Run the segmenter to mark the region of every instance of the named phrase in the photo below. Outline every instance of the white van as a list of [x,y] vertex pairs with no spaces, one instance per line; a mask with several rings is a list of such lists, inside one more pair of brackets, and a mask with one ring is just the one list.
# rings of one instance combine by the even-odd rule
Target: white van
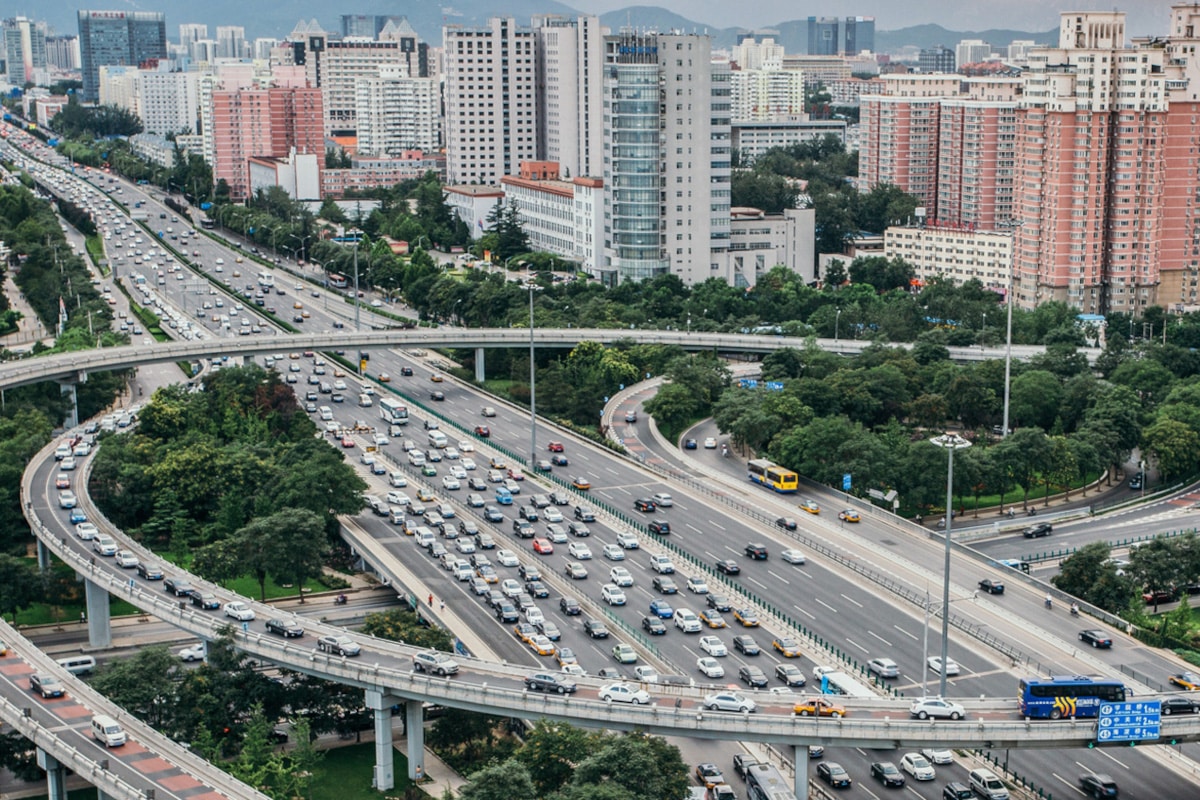
[[127,736],[117,721],[107,715],[95,715],[92,720],[91,726],[93,738],[107,747],[115,747],[125,745]]
[[999,777],[986,768],[978,768],[969,773],[969,786],[976,796],[985,800],[1009,800],[1010,795],[1006,787]]
[[446,448],[448,445],[448,438],[444,433],[438,430],[428,431],[427,438],[429,445],[435,448],[442,449]]
[[365,393],[361,393],[358,397],[358,405],[361,407],[369,407],[373,406],[373,402],[371,397]]
[[94,671],[96,664],[94,657],[87,655],[81,655],[58,659],[57,663],[66,670],[74,675],[85,675]]
[[319,416],[322,421],[329,421],[333,420],[333,414],[331,408],[328,406],[321,406],[319,409]]

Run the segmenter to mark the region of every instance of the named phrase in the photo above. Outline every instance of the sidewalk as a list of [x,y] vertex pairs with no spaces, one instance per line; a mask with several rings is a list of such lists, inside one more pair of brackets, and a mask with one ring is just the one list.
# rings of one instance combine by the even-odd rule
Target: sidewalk
[[10,307],[22,314],[22,318],[17,322],[18,331],[0,338],[0,346],[6,347],[10,349],[17,345],[31,345],[36,341],[41,341],[48,346],[53,346],[54,338],[52,334],[46,330],[43,324],[27,301],[19,288],[13,280],[11,272],[5,276],[4,291],[8,298]]

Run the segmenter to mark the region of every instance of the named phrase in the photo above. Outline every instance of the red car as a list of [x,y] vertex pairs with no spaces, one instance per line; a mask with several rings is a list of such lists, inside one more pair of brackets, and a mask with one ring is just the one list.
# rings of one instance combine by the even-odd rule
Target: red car
[[342,447],[347,449],[355,447],[355,443],[354,440],[348,437],[346,437],[341,440]]
[[484,425],[479,425],[474,428],[475,435],[486,438],[490,436],[490,430],[488,426]]
[[555,441],[551,441],[547,446],[548,451],[558,453],[564,452],[564,446],[561,442]]
[[511,479],[517,481],[524,481],[524,476],[522,471],[511,468],[510,467],[507,471],[507,476]]
[[548,539],[542,538],[535,538],[532,542],[532,547],[535,553],[546,555],[552,554],[554,550],[553,545]]

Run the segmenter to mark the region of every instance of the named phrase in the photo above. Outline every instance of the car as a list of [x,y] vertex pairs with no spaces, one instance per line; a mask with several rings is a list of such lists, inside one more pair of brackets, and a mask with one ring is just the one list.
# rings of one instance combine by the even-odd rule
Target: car
[[571,500],[570,496],[560,490],[553,490],[549,496],[552,503],[557,506],[565,506],[570,504]]
[[207,647],[205,642],[201,641],[177,651],[179,658],[186,662],[201,661],[207,657]]
[[495,523],[503,522],[505,518],[503,514],[497,506],[493,505],[487,505],[484,509],[483,516],[487,521]]
[[533,539],[532,544],[533,551],[541,555],[548,555],[554,553],[554,546],[549,539],[538,537]]
[[811,716],[841,718],[847,714],[845,707],[836,704],[824,697],[814,697],[794,703],[793,712],[798,716]]
[[219,600],[213,592],[198,589],[194,589],[188,594],[191,604],[205,610],[214,610],[220,608],[221,604]]
[[56,475],[55,482],[55,488],[60,490],[69,489],[70,487],[70,478],[65,472],[61,472]]
[[900,676],[899,668],[896,662],[890,658],[884,657],[876,657],[869,660],[866,666],[869,673],[875,674],[881,678],[896,678]]
[[1200,690],[1200,675],[1189,671],[1184,672],[1171,675],[1168,679],[1169,683],[1180,687],[1190,691]]
[[784,562],[796,565],[804,565],[806,562],[806,557],[800,550],[792,548],[788,548],[780,551],[780,557]]
[[474,434],[482,438],[490,438],[490,430],[489,426],[485,425],[477,425],[474,429]]
[[699,648],[711,656],[716,657],[724,657],[728,655],[728,651],[724,643],[716,636],[707,635],[699,637],[698,644]]
[[805,676],[801,670],[793,664],[785,663],[776,664],[775,673],[776,677],[782,681],[787,687],[804,686],[806,682]]
[[192,589],[190,582],[185,579],[174,577],[169,577],[164,580],[164,590],[169,592],[178,597],[182,597],[189,596]]
[[413,659],[413,667],[415,672],[426,672],[440,676],[455,675],[459,670],[459,664],[446,653],[435,651],[427,651],[414,654]]
[[571,535],[581,538],[590,536],[590,529],[584,524],[580,522],[571,522],[566,526]]
[[265,628],[267,632],[282,636],[286,638],[298,638],[304,636],[304,628],[296,621],[288,622],[281,618],[271,618],[265,624]]
[[998,580],[988,578],[978,581],[979,589],[994,595],[999,594],[1003,594],[1005,589],[1004,583]]
[[246,603],[239,601],[234,601],[225,604],[224,609],[225,616],[241,621],[249,621],[255,619],[255,612]]
[[625,413],[624,418],[625,422],[630,423],[637,423],[637,415],[636,411],[629,411]]
[[647,526],[649,532],[653,534],[666,536],[670,534],[671,530],[669,522],[662,520],[656,519],[650,521]]
[[30,675],[29,681],[31,690],[41,695],[43,699],[48,699],[54,697],[61,697],[65,695],[65,688],[61,682],[55,677],[49,674],[35,673]]
[[745,713],[753,713],[757,707],[755,701],[738,692],[730,691],[722,691],[706,695],[703,700],[703,705],[707,710],[733,711]]
[[694,773],[698,783],[708,788],[725,783],[724,777],[721,771],[715,764],[709,763],[701,763],[695,767]]
[[667,634],[667,628],[662,619],[656,616],[643,616],[641,623],[642,629],[648,634],[654,636]]
[[1200,713],[1200,703],[1192,700],[1184,696],[1166,696],[1161,699],[1161,715]]
[[617,586],[623,588],[633,586],[633,577],[629,570],[622,566],[615,566],[610,569],[610,581]]
[[[574,510],[574,519],[584,523],[596,521],[595,513],[590,507],[582,505],[577,505]],[[576,535],[587,535],[585,532]],[[571,532],[575,533],[574,528]]]
[[609,632],[605,624],[601,621],[593,619],[589,619],[584,621],[583,628],[585,633],[592,639],[601,639],[608,638]]
[[441,482],[444,489],[448,491],[456,491],[462,488],[459,480],[448,474],[443,477]]
[[748,607],[744,607],[735,610],[733,613],[735,620],[740,623],[743,627],[759,627],[760,623],[758,618],[754,610]]
[[564,446],[562,442],[558,441],[550,441],[547,446],[547,451],[554,453],[560,453],[564,452]]
[[687,579],[686,584],[688,590],[696,594],[704,595],[709,593],[709,589],[706,582],[702,577],[696,576],[692,576]]
[[558,647],[554,656],[555,660],[561,667],[569,664],[578,664],[578,659],[570,647]]
[[849,508],[848,509],[844,509],[838,513],[839,520],[851,523],[858,523],[860,520],[860,515],[855,509]]
[[602,555],[607,559],[611,561],[624,561],[626,557],[624,550],[617,545],[613,544],[605,544],[602,549]]
[[599,691],[599,699],[606,702],[622,702],[641,705],[648,704],[651,699],[648,692],[628,684],[620,683],[613,683],[602,687]]
[[1038,538],[1048,536],[1052,533],[1052,525],[1048,522],[1040,522],[1025,528],[1022,532],[1023,538]]
[[709,679],[719,679],[725,677],[725,671],[723,665],[715,658],[708,656],[704,656],[697,659],[696,664],[698,670]]
[[699,613],[699,618],[702,623],[708,627],[714,629],[721,629],[727,627],[727,623],[720,613],[712,609],[702,609]]
[[[494,555],[500,565],[507,567],[515,567],[519,566],[519,560],[515,552],[506,548],[497,549]],[[474,560],[477,567],[480,563],[486,563],[486,558],[478,555]]]
[[670,508],[674,505],[672,496],[668,493],[664,492],[658,492],[653,494],[650,499],[661,508]]
[[526,592],[530,594],[532,597],[540,599],[549,597],[549,590],[540,580],[534,579],[530,579],[524,584]]
[[526,505],[518,508],[518,518],[531,522],[538,521],[539,517],[537,510],[533,505]]
[[753,560],[768,560],[768,551],[765,545],[758,543],[746,544],[744,551],[745,555]]
[[801,655],[799,643],[793,637],[787,636],[773,638],[772,645],[773,649],[780,653],[784,658],[797,658]]
[[542,574],[539,566],[533,563],[527,564],[523,563],[519,565],[518,571],[524,581],[538,581],[542,579]]
[[64,491],[60,491],[58,497],[59,507],[65,509],[72,509],[76,507],[77,501],[75,494],[72,491],[66,490]]
[[652,585],[655,590],[665,595],[672,595],[678,593],[678,588],[673,579],[662,575],[656,575],[652,581]]
[[943,788],[942,796],[942,800],[975,800],[976,795],[969,787],[960,782],[952,781]]
[[838,762],[823,761],[817,765],[816,772],[816,776],[827,783],[831,788],[850,788],[852,784],[852,780],[847,772]]
[[542,516],[547,523],[558,525],[564,522],[565,519],[561,512],[555,507],[551,506],[542,511]]
[[650,566],[657,574],[672,574],[676,571],[674,565],[669,557],[663,554],[655,554],[650,557]]
[[494,407],[486,406],[481,409],[481,415],[485,417],[491,418],[496,416],[496,411]]
[[944,765],[954,763],[954,755],[952,750],[945,748],[928,747],[922,749],[921,753],[927,760],[936,765]]
[[715,449],[717,446],[717,439],[714,437],[706,437],[704,440],[704,449]]
[[524,680],[525,687],[530,690],[563,694],[574,694],[577,690],[577,683],[560,674],[545,672],[539,672],[526,676]]
[[[938,674],[942,674],[942,661],[940,656],[930,656],[927,661],[928,668],[932,671]],[[947,658],[945,673],[947,676],[960,674],[960,666],[951,658]]]
[[85,521],[75,525],[75,530],[76,534],[81,540],[88,541],[94,540],[99,534],[99,528],[93,523]]
[[588,578],[588,572],[584,565],[578,562],[567,562],[564,570],[566,575],[573,580],[582,580]]
[[317,643],[319,651],[350,657],[356,656],[361,653],[361,647],[348,636],[343,634],[332,634],[321,637]]
[[648,498],[636,498],[633,504],[635,510],[641,512],[651,513],[657,510],[657,506],[655,502]]
[[1083,629],[1078,634],[1078,639],[1094,648],[1101,648],[1106,649],[1111,648],[1113,644],[1113,640],[1105,631],[1097,629]]
[[738,564],[731,559],[719,559],[715,562],[715,566],[718,572],[727,575],[735,575],[740,573],[740,568]]
[[697,449],[697,440],[693,438],[687,438],[684,442],[684,449],[689,450],[693,450]]
[[627,601],[626,596],[622,589],[615,585],[610,583],[603,586],[601,592],[601,596],[605,603],[611,606],[616,605],[625,605]]
[[526,539],[530,539],[535,538],[535,530],[531,523],[526,520],[518,519],[514,519],[512,525],[513,531],[519,538]]
[[629,550],[639,549],[640,545],[636,535],[628,532],[618,532],[616,535],[616,542],[622,549]]
[[592,559],[593,555],[589,547],[582,542],[574,541],[569,544],[568,548],[568,552],[572,558],[582,561]]
[[935,718],[957,720],[965,718],[966,714],[965,709],[961,704],[937,697],[915,698],[910,707],[910,714],[919,719]]
[[548,637],[541,634],[534,635],[529,643],[532,650],[539,655],[544,656],[553,655],[556,649],[554,645]]
[[872,777],[878,780],[886,787],[899,788],[905,786],[905,779],[903,775],[893,762],[873,762],[870,767],[870,772]]
[[632,664],[637,662],[637,654],[633,647],[624,643],[619,643],[612,648],[611,652],[613,657],[618,663],[625,664]]
[[156,565],[139,562],[135,567],[137,574],[144,579],[150,581],[163,580],[163,571]]
[[591,486],[590,480],[585,477],[579,476],[571,478],[571,483],[574,488],[581,491],[586,491],[590,490]]
[[655,599],[650,602],[649,607],[650,612],[656,617],[663,619],[672,619],[675,613],[673,608],[665,600]]
[[1083,793],[1099,800],[1105,798],[1118,796],[1118,786],[1112,777],[1106,774],[1095,774],[1089,773],[1079,777],[1080,788]]
[[576,599],[571,597],[561,597],[559,603],[560,609],[563,614],[569,616],[577,616],[581,614],[582,610],[580,605]]

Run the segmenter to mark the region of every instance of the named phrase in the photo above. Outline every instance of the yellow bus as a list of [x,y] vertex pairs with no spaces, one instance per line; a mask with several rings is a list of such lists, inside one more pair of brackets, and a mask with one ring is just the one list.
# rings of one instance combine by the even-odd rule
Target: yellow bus
[[756,459],[748,462],[748,474],[749,480],[772,489],[780,493],[795,493],[798,488],[798,477],[797,473],[783,468],[765,459]]

